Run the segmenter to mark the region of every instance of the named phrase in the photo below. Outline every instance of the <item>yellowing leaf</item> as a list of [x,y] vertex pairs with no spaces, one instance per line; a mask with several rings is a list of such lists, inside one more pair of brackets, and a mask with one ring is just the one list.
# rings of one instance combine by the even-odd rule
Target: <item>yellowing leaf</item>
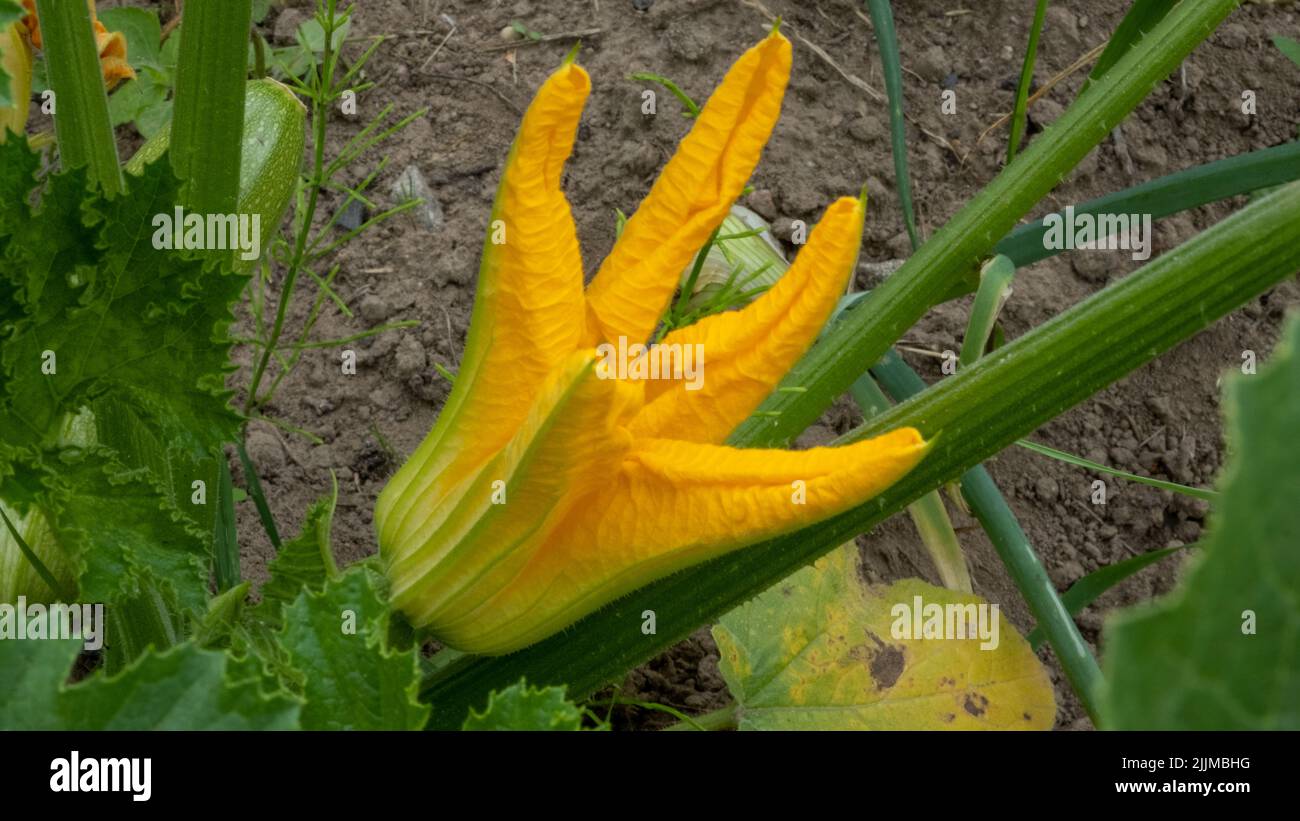
[[[867,587],[859,578],[855,545],[849,544],[784,580],[749,603],[724,616],[712,630],[721,654],[720,669],[739,706],[739,729],[1051,729],[1055,718],[1054,692],[1049,678],[1028,644],[999,612],[976,596],[938,588],[912,578],[886,586]],[[946,625],[963,625],[966,637],[950,629],[947,639],[908,636],[919,622],[925,635],[926,617],[943,611]],[[983,616],[963,622],[948,613]]]

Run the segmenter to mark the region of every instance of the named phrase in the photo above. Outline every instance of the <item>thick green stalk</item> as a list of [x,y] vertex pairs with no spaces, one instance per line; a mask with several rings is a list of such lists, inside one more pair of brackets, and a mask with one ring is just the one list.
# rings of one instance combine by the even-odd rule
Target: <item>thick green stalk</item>
[[[910,400],[877,415],[849,438],[857,440],[910,424],[937,441],[932,453],[914,470],[874,500],[813,527],[765,542],[658,581],[604,608],[560,634],[507,657],[460,659],[427,680],[424,695],[433,705],[432,726],[459,726],[469,704],[487,690],[502,688],[524,676],[537,685],[567,683],[571,695],[584,696],[839,545],[878,524],[920,496],[956,477],[1300,269],[1300,183],[1293,183],[1252,204],[1143,268]],[[644,636],[640,629],[644,610],[655,610],[658,633]]]
[[89,9],[85,3],[62,0],[37,0],[36,7],[42,35],[48,82],[54,97],[54,122],[61,163],[66,168],[87,167],[90,179],[110,195],[122,192],[123,183]]
[[249,32],[251,25],[251,0],[189,0],[185,5],[176,80],[174,113],[171,128],[171,166],[184,184],[185,206],[200,214],[234,214],[238,201]]
[[814,347],[783,381],[781,387],[803,387],[803,392],[776,391],[730,438],[732,444],[747,446],[786,444],[811,423],[932,306],[961,288],[1000,239],[1148,94],[1153,86],[1174,71],[1187,54],[1236,6],[1235,0],[1200,0],[1179,5],[1060,117],[883,284],[845,314],[844,319]]

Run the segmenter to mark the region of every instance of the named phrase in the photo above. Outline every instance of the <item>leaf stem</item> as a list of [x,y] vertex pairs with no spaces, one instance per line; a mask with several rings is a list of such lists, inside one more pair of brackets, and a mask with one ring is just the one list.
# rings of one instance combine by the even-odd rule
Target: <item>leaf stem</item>
[[251,24],[251,0],[189,0],[185,7],[176,75],[175,102],[170,141],[171,166],[184,184],[184,204],[189,210],[202,214],[228,214],[236,212],[238,202],[247,69],[247,46]]
[[87,167],[90,178],[110,196],[120,193],[124,187],[91,20],[89,7],[85,3],[60,0],[37,0],[36,6],[41,29],[49,84],[56,102],[55,128],[61,162],[64,168]]

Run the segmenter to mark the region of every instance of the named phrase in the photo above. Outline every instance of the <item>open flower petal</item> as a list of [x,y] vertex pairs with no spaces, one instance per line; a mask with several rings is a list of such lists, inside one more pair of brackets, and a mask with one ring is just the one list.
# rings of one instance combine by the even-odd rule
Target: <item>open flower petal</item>
[[762,402],[811,345],[829,317],[855,269],[865,216],[865,199],[845,197],[830,205],[791,267],[772,288],[741,311],[714,315],[665,336],[661,343],[665,348],[683,350],[690,345],[703,353],[702,384],[698,390],[688,390],[683,379],[647,381],[647,406],[635,421],[632,430],[636,436],[664,436],[698,442],[719,443]]
[[436,624],[436,632],[453,645],[484,653],[507,653],[559,630],[598,607],[654,579],[764,539],[786,533],[859,505],[894,483],[923,458],[929,446],[915,429],[904,428],[849,446],[795,451],[735,448],[658,439],[637,440],[608,484],[572,506],[565,520],[552,531],[509,586],[456,618]]
[[401,498],[437,505],[443,494],[434,490],[435,479],[445,492],[472,474],[510,439],[528,411],[529,403],[519,398],[535,396],[552,367],[578,348],[584,323],[581,256],[569,204],[560,187],[564,164],[571,152],[580,116],[591,87],[585,70],[569,62],[543,83],[525,116],[502,177],[483,254],[469,336],[453,391],[432,432],[384,490],[376,513],[388,528],[398,524],[389,513]]
[[790,41],[776,32],[748,51],[734,64],[624,230],[588,288],[589,324],[587,344],[624,338],[634,343],[647,341],[677,285],[677,275],[718,226],[752,174],[778,116],[791,64]]
[[594,350],[579,350],[570,355],[551,375],[512,441],[471,480],[464,483],[456,503],[426,510],[431,516],[397,533],[388,553],[394,600],[416,625],[435,624],[466,601],[477,604],[514,578],[556,522],[562,521],[573,504],[599,489],[616,472],[633,440],[625,425],[641,406],[643,394],[641,384],[602,378],[596,372]]

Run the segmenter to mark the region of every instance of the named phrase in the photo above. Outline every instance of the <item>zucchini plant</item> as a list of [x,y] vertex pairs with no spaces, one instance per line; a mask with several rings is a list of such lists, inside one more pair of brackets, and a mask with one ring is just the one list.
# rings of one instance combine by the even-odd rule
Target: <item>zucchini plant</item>
[[[335,239],[316,214],[329,191],[363,203],[385,160],[349,185],[343,174],[423,112],[390,121],[391,105],[329,157],[328,113],[343,97],[369,89],[361,70],[381,40],[344,59],[355,8],[321,0],[293,64],[268,79],[264,53],[249,76],[251,0],[188,0],[177,35],[173,113],[123,165],[105,86],[131,64],[89,6],[38,0],[28,9],[0,0],[0,46],[11,93],[0,101],[10,136],[0,148],[0,594],[12,601],[104,603],[110,641],[91,650],[84,634],[0,642],[0,725],[9,728],[605,729],[619,697],[596,694],[700,626],[712,625],[732,703],[700,717],[657,704],[683,728],[1052,728],[1056,693],[1034,646],[1046,642],[1097,727],[1297,727],[1300,668],[1242,630],[1239,612],[1290,630],[1297,622],[1295,461],[1269,443],[1300,422],[1300,324],[1293,322],[1265,369],[1227,383],[1231,460],[1217,488],[1211,531],[1177,593],[1117,617],[1100,664],[1071,617],[1101,591],[1167,552],[1087,578],[1062,597],[981,462],[1300,270],[1300,189],[1294,144],[1228,159],[1078,205],[1081,213],[1131,206],[1158,217],[1240,193],[1261,192],[1224,220],[1015,340],[1002,339],[996,321],[1017,269],[1048,256],[1046,223],[1017,223],[1232,11],[1234,0],[1134,6],[1071,108],[1052,126],[1022,146],[1028,80],[1019,92],[1006,169],[925,242],[903,202],[915,254],[874,290],[849,296],[870,192],[843,192],[788,265],[756,214],[730,215],[777,120],[796,48],[777,24],[737,59],[703,107],[656,74],[686,105],[693,127],[586,287],[575,227],[561,183],[592,81],[573,51],[538,89],[507,157],[486,233],[469,338],[446,407],[376,501],[374,557],[340,568],[331,539],[338,486],[305,512],[299,534],[283,539],[242,440],[249,420],[268,419],[270,400],[308,347],[323,306],[349,310],[333,288],[339,246],[418,202],[400,203]],[[928,527],[944,588],[913,579],[864,586],[852,540],[904,508]],[[945,488],[971,507],[1038,624],[1026,639],[991,602],[975,594],[941,496]],[[925,311],[973,290],[972,314],[957,373],[927,387],[892,349]],[[251,496],[276,554],[258,591],[241,575],[236,494]],[[830,447],[794,452],[789,443],[846,393],[863,407],[864,423]],[[57,105],[54,144],[23,134],[33,52],[41,55]],[[888,72],[898,72],[889,2],[870,2]],[[259,254],[206,240],[248,216]],[[895,170],[907,176],[900,82],[892,79]],[[318,289],[304,323],[291,328],[289,311],[300,278]],[[231,459],[239,459],[246,487],[234,487]],[[232,337],[237,312],[255,332]],[[1185,636],[1213,634],[1221,653]],[[935,640],[967,615],[960,635]]]

